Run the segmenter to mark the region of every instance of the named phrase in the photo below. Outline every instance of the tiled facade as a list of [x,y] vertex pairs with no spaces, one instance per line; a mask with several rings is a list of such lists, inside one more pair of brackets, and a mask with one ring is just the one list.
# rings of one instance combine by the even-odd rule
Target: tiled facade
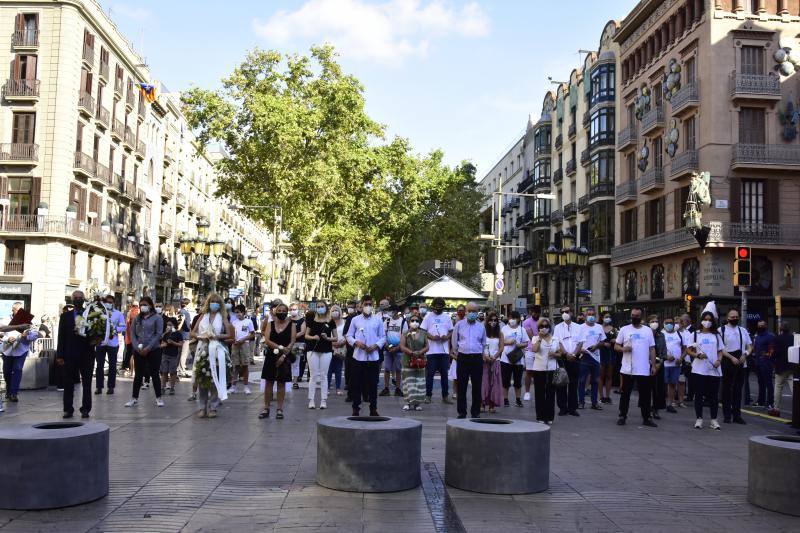
[[[144,63],[94,0],[68,1],[0,2],[0,48],[13,68],[4,83],[0,111],[0,203],[2,210],[0,261],[0,301],[25,299],[35,314],[55,313],[67,294],[90,278],[110,287],[121,301],[146,293],[165,303],[210,290],[244,289],[243,300],[251,305],[260,303],[265,292],[261,279],[271,255],[272,234],[214,198],[215,176],[212,150],[201,155],[180,108],[178,98],[152,79]],[[178,246],[182,234],[197,235],[196,223],[203,217],[210,221],[209,235],[225,241],[225,254],[203,281],[196,272],[188,268]],[[158,101],[146,104],[136,83],[145,81],[157,85]]]

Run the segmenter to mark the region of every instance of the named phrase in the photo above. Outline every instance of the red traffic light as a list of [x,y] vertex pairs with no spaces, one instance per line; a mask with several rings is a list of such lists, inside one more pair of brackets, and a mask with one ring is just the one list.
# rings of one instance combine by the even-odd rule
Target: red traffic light
[[746,260],[750,259],[750,247],[741,246],[736,248],[736,258],[740,260]]

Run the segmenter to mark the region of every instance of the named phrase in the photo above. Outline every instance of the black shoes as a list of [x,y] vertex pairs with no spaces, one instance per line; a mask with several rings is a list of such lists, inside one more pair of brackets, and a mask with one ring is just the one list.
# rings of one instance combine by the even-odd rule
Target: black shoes
[[459,419],[465,419],[466,417],[466,415],[464,414],[460,414],[456,417]]
[[723,423],[727,423],[727,424],[731,423],[731,419],[730,417],[726,417],[723,419]]
[[516,399],[516,406],[519,407],[523,407],[523,404],[521,399]]
[[360,409],[356,408],[353,408],[352,411],[352,416],[356,417],[360,416]]
[[81,418],[84,419],[88,419],[90,416],[91,415],[87,412],[82,412],[81,414]]
[[94,394],[97,395],[101,395],[102,393],[102,389],[98,389],[100,388],[96,389],[95,388]]
[[388,388],[384,388],[379,394],[379,396],[383,396],[382,397],[391,395],[390,394],[390,392]]
[[677,413],[677,410],[671,405],[667,407],[666,410],[669,413],[673,413],[673,414]]
[[73,412],[64,412],[63,416],[61,417],[64,419],[69,419],[73,417]]
[[658,412],[656,411],[654,411],[652,417],[653,418],[657,420],[660,420],[661,418]]
[[564,416],[568,414],[568,412],[567,411],[562,409],[563,410],[559,410],[558,415],[560,416]]
[[396,387],[394,391],[394,396],[399,397],[403,397],[404,395],[402,391],[399,387]]
[[579,417],[581,415],[576,411],[570,411],[568,414],[571,416]]
[[602,406],[601,408],[598,404],[593,404],[590,408],[590,409],[595,410],[602,410]]
[[113,395],[114,393],[114,389],[112,388],[108,388],[106,394],[109,395]]
[[508,399],[504,399],[504,406],[509,408],[510,404]]
[[622,426],[626,424],[626,418],[624,417],[619,417],[617,423],[617,425]]
[[738,417],[733,419],[733,423],[742,425],[746,425],[746,422],[740,417]]
[[378,411],[375,409],[371,409],[370,412],[370,416],[373,417],[378,417],[380,416]]
[[651,419],[647,419],[643,421],[642,425],[649,427],[654,427],[652,428],[658,427]]

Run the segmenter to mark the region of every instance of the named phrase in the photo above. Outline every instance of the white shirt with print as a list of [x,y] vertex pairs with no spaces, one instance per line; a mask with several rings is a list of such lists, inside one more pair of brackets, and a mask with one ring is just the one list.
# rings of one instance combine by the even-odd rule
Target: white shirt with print
[[649,327],[643,326],[637,328],[630,324],[621,328],[615,342],[624,347],[626,343],[630,343],[632,347],[632,351],[623,353],[621,365],[621,373],[628,375],[650,376],[650,348],[655,346],[653,332]]

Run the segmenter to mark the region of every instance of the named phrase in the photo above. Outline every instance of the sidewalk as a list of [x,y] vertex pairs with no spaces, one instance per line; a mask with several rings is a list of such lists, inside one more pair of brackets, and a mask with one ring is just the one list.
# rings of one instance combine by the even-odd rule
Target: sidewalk
[[[179,531],[410,532],[453,531],[671,531],[797,531],[797,518],[766,511],[746,503],[747,441],[749,435],[795,433],[787,425],[745,414],[747,426],[725,424],[720,432],[693,429],[693,409],[682,409],[675,415],[664,413],[657,429],[640,427],[633,409],[628,426],[616,427],[616,404],[600,412],[581,410],[581,417],[559,417],[552,427],[550,489],[543,493],[520,496],[487,496],[443,487],[445,420],[455,415],[455,407],[443,405],[437,397],[421,412],[403,413],[401,398],[379,397],[381,415],[413,417],[423,422],[423,486],[415,490],[389,494],[338,493],[315,485],[316,419],[325,416],[350,415],[350,409],[341,396],[330,395],[328,411],[307,410],[307,390],[299,389],[287,395],[286,420],[257,420],[262,403],[261,394],[233,395],[221,408],[217,420],[200,420],[194,417],[195,404],[186,401],[191,385],[184,379],[175,396],[165,396],[166,407],[156,408],[152,389],[141,392],[139,408],[123,408],[130,395],[130,380],[121,379],[114,396],[96,396],[92,418],[111,427],[111,491],[107,498],[87,505],[45,512],[0,511],[0,531]],[[61,419],[61,394],[54,391],[27,391],[0,416],[0,423],[29,423]],[[531,403],[522,408],[502,408],[495,417],[535,419]],[[386,469],[393,467],[387,456]]]

